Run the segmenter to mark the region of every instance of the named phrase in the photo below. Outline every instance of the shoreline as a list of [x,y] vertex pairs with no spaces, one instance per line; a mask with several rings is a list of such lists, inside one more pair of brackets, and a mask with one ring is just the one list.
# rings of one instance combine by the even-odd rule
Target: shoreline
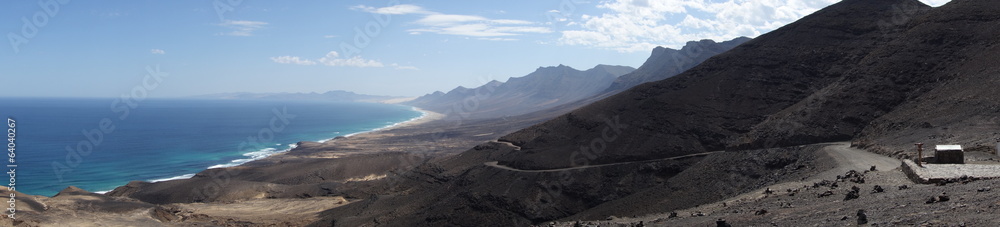
[[[412,111],[420,112],[421,115],[408,120],[396,123],[376,129],[354,133],[349,134],[342,137],[351,137],[356,135],[369,133],[389,130],[404,127],[418,125],[437,120],[443,119],[445,115],[435,112],[426,110],[416,107],[410,106]],[[321,143],[331,140],[335,139],[336,137],[320,142]]]
[[[373,129],[352,133],[345,135],[311,142],[324,143],[335,140],[340,137],[348,138],[358,135],[389,130],[398,128],[418,125],[437,120],[443,119],[444,115],[436,112],[426,110],[412,106],[408,106],[413,111],[420,112],[421,115],[410,119]],[[264,155],[252,155],[245,158],[232,160],[229,162],[238,161],[242,161],[238,164],[227,163],[212,165],[200,171],[212,169],[235,167],[244,165],[252,162],[288,152],[297,148],[296,144],[303,141],[299,141],[288,145],[286,149],[279,150],[272,148],[268,148],[244,154],[243,155],[263,152],[265,150],[277,150],[274,152],[268,152]],[[190,179],[198,173],[189,173],[176,176],[156,179],[140,180],[142,181],[152,183],[176,180]],[[93,193],[104,194],[114,190],[114,189],[102,191],[96,191]]]

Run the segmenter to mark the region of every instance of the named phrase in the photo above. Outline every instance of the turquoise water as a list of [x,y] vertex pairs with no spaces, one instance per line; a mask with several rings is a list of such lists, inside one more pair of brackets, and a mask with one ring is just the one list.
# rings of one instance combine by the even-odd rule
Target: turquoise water
[[298,141],[322,141],[338,136],[373,130],[418,117],[422,114],[407,106],[364,103],[345,103],[310,101],[279,101],[148,99],[133,104],[109,99],[30,98],[0,98],[0,117],[14,119],[16,123],[16,190],[24,193],[51,196],[68,186],[76,186],[89,191],[107,191],[133,180],[156,181],[189,177],[207,168],[233,166],[288,150]]

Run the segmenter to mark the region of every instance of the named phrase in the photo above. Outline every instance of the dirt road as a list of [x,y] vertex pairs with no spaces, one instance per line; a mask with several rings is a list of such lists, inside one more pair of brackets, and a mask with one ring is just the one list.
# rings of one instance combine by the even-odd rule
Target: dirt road
[[835,168],[822,172],[810,178],[813,179],[836,179],[836,176],[843,174],[850,170],[855,170],[860,171],[867,170],[872,166],[876,166],[876,170],[891,170],[901,166],[900,160],[893,158],[850,147],[850,142],[839,142],[837,143],[829,143],[829,145],[821,149],[820,151],[831,157],[837,164]]
[[648,160],[625,162],[604,164],[579,166],[564,168],[553,169],[537,170],[523,170],[501,165],[499,165],[497,161],[485,162],[484,165],[511,171],[536,173],[541,172],[553,172],[573,170],[617,165],[636,163],[651,162],[661,161],[666,160],[673,160],[692,157],[709,155],[711,154],[723,152],[724,151],[715,151],[713,152],[708,152],[678,156],[667,158]]

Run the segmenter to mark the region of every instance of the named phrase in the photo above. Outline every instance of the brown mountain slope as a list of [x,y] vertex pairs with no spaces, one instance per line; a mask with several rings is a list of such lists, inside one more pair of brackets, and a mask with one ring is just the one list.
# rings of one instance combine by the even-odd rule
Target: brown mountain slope
[[736,143],[743,147],[762,147],[790,145],[823,141],[852,139],[859,135],[862,145],[879,147],[886,153],[897,153],[904,149],[910,150],[914,142],[937,143],[960,143],[972,146],[992,147],[998,128],[996,114],[1000,107],[993,89],[997,84],[995,63],[998,56],[996,46],[999,37],[1000,1],[962,1],[949,4],[925,13],[914,12],[911,20],[898,26],[906,31],[868,55],[855,67],[847,71],[842,78],[791,107],[769,117]]
[[[923,84],[906,95],[906,99],[889,112],[878,117],[862,130],[859,136],[859,143],[885,153],[913,155],[913,143],[920,142],[931,144],[960,144],[969,149],[993,151],[1000,135],[1000,96],[996,89],[1000,86],[1000,67],[996,67],[1000,55],[1000,1],[957,1],[948,4],[923,17],[916,18],[914,23],[918,25],[911,29],[910,42],[933,46],[941,51],[932,55],[920,55],[915,63],[925,64],[926,71],[909,75]],[[935,58],[935,55],[944,55],[948,58]]]
[[[666,157],[724,149],[728,140],[750,131],[752,127],[766,120],[769,115],[777,113],[795,104],[846,76],[847,71],[862,62],[868,54],[885,46],[895,34],[891,31],[887,34],[871,21],[890,20],[893,15],[892,6],[905,3],[925,6],[914,0],[874,1],[853,0],[841,2],[737,47],[677,76],[664,80],[639,86],[552,120],[509,135],[502,138],[524,148],[501,158],[501,163],[520,168],[539,169],[569,166],[584,163],[595,164]],[[621,126],[621,138],[606,138],[603,127],[609,119],[616,119]],[[833,140],[850,138],[842,136],[835,136],[824,139]],[[595,142],[593,138],[602,138],[603,142]]]

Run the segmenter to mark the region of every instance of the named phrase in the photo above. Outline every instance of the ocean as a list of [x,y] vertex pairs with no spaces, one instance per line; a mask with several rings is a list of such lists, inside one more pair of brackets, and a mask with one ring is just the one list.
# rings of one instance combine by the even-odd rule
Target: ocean
[[420,117],[422,113],[408,106],[384,104],[311,101],[147,99],[140,102],[122,102],[115,99],[78,98],[0,98],[0,117],[13,119],[15,123],[15,162],[7,165],[15,165],[16,190],[28,194],[51,196],[71,185],[93,192],[108,191],[134,180],[157,181],[188,178],[205,169],[238,165],[293,148],[298,141],[324,141],[336,137],[379,129]]

